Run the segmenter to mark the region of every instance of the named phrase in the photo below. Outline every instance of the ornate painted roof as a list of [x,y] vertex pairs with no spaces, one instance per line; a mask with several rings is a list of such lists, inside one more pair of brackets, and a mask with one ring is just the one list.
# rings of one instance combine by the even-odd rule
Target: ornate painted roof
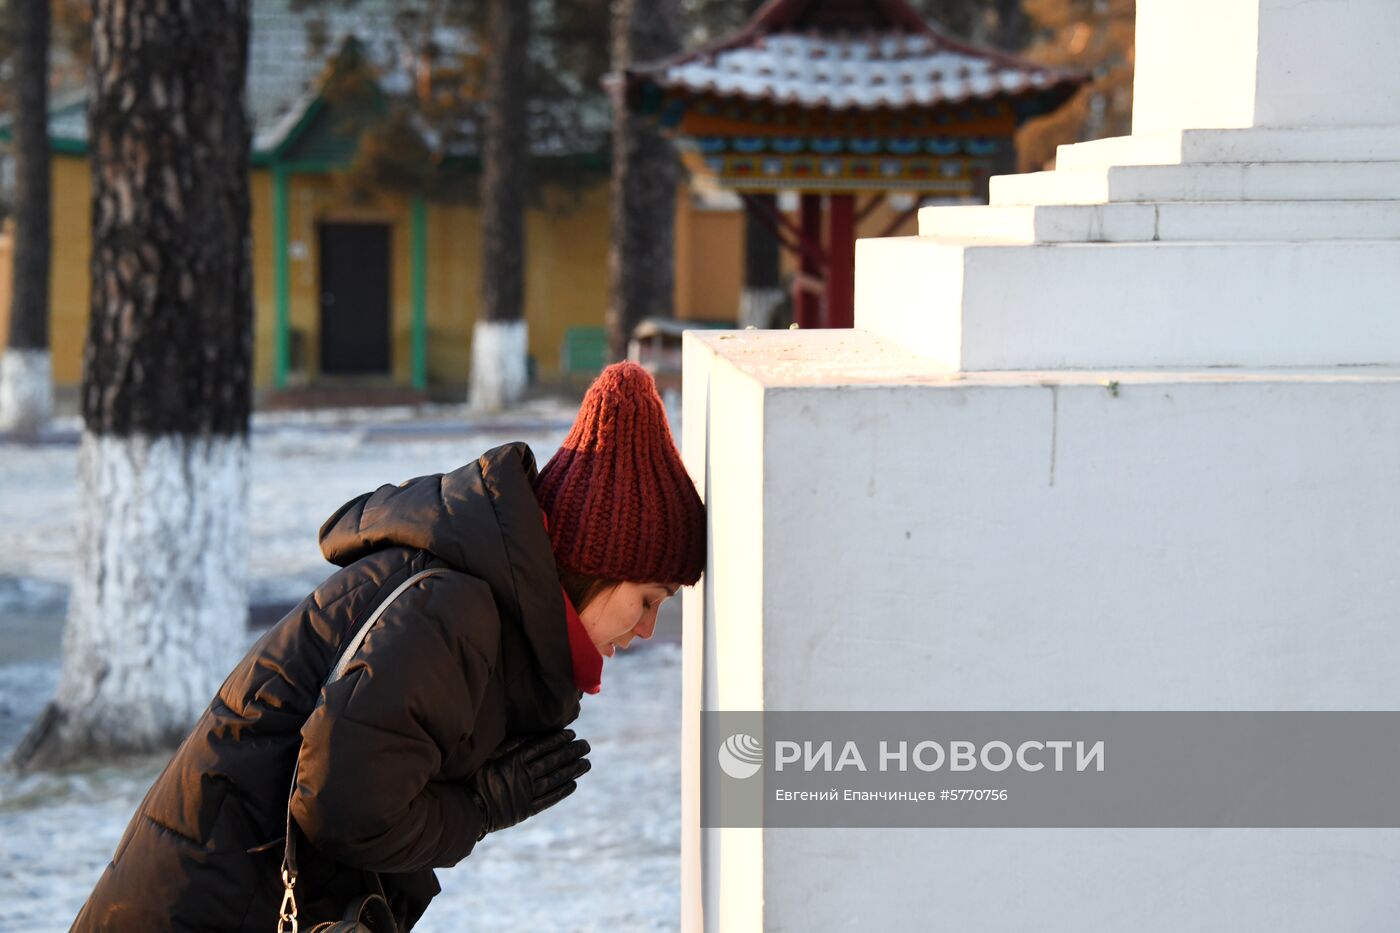
[[768,0],[741,30],[708,46],[630,69],[625,75],[626,103],[639,112],[658,114],[660,125],[671,133],[695,178],[724,189],[753,192],[796,190],[809,192],[898,191],[953,197],[973,196],[992,173],[1012,163],[1014,130],[1024,119],[1059,107],[1088,77],[1084,74],[1041,66],[999,51],[976,47],[945,35],[926,22],[903,0]]
[[1047,69],[1013,64],[949,47],[932,36],[906,33],[879,33],[834,37],[806,34],[781,33],[760,37],[749,45],[682,60],[649,73],[660,88],[751,100],[839,110],[934,106],[1050,88],[1062,79]]
[[924,108],[994,98],[1049,95],[1059,103],[1085,80],[1085,75],[1028,62],[1002,52],[973,46],[938,32],[902,0],[769,0],[738,33],[703,48],[628,70],[628,88],[634,94],[648,85],[663,92],[832,110]]

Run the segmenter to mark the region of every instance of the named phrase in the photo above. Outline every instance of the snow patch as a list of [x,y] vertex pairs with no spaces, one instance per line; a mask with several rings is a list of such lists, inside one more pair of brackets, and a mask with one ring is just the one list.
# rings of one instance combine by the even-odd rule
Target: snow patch
[[[535,817],[486,838],[458,866],[436,870],[443,889],[415,929],[415,933],[544,930],[596,931],[679,930],[680,772],[680,647],[657,643],[607,662],[601,694],[583,698],[581,717],[571,727],[590,742],[592,767],[569,798]],[[74,773],[18,776],[0,771],[0,903],[7,905],[1,928],[37,933],[63,933],[100,876],[134,811],[164,762],[156,757]],[[0,665],[0,695],[19,698],[42,696],[58,672],[50,665]]]
[[0,629],[4,626],[7,614],[24,611],[37,612],[58,610],[66,607],[67,587],[61,582],[57,581],[0,575]]
[[[454,470],[495,446],[512,441],[527,441],[542,467],[560,446],[577,411],[577,401],[549,400],[537,417],[515,416],[510,424],[487,427],[498,420],[444,415],[425,424],[403,422],[404,431],[387,430],[395,424],[355,418],[344,424],[267,421],[252,439],[252,476],[250,513],[252,600],[257,603],[298,601],[334,569],[320,556],[316,533],[323,521],[347,500],[387,483],[396,484],[414,476]],[[77,568],[77,445],[31,445],[0,444],[0,576],[48,582],[65,590]],[[0,583],[0,613],[10,604],[9,595],[29,606],[28,591],[9,591]]]

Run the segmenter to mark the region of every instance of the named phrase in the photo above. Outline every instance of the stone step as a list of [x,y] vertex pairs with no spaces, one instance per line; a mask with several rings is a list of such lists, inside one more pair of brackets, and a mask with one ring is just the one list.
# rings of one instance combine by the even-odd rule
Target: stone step
[[1340,170],[1336,163],[1317,162],[1269,163],[1217,163],[1079,168],[1013,175],[995,176],[990,180],[990,204],[998,206],[1088,204],[1119,202],[1302,200],[1385,200],[1400,197],[1400,161],[1352,163]]
[[1400,125],[1287,128],[1197,129],[1107,138],[1057,147],[1056,169],[1195,163],[1400,161]]
[[919,235],[971,241],[991,240],[1008,243],[1121,242],[1221,240],[1319,240],[1400,238],[1400,200],[1382,201],[1274,201],[1125,203],[1074,205],[1006,206],[929,206],[919,211]]
[[952,371],[1118,367],[1400,365],[1400,241],[1104,243],[1035,245],[903,237],[858,240],[854,325],[878,333]]

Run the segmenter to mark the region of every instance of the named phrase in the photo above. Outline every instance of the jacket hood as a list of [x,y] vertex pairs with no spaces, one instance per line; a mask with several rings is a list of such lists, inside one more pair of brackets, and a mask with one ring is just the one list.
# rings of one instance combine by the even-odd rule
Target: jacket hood
[[452,472],[414,478],[397,486],[385,485],[346,503],[320,529],[320,550],[329,562],[344,567],[375,551],[395,546],[425,550],[454,568],[488,583],[505,626],[514,624],[522,630],[543,683],[551,694],[549,706],[576,709],[579,697],[573,678],[563,595],[551,544],[532,485],[538,473],[535,455],[525,442],[511,442],[488,450],[475,461]]

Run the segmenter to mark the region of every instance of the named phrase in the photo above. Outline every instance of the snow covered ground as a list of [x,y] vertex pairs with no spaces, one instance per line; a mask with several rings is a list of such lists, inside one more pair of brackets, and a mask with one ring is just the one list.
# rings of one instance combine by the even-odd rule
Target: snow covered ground
[[[533,819],[488,838],[460,865],[437,872],[444,889],[416,929],[430,933],[466,930],[674,930],[679,924],[679,647],[661,640],[679,621],[678,604],[662,622],[658,641],[608,661],[602,693],[585,697],[576,730],[591,743],[593,768],[569,799]],[[567,402],[541,401],[487,421],[452,408],[259,415],[253,439],[252,531],[253,602],[296,601],[330,571],[317,550],[316,530],[340,504],[360,493],[421,474],[451,470],[497,444],[520,439],[530,444],[542,467],[563,439],[575,411]],[[0,756],[5,755],[54,689],[58,674],[59,633],[74,556],[76,426],[60,425],[45,444],[31,446],[0,442]],[[0,776],[0,931],[65,931],[162,762],[153,760],[65,775]]]
[[[455,469],[496,445],[517,439],[528,442],[542,467],[562,442],[577,408],[562,400],[541,399],[507,414],[484,419],[452,406],[429,407],[416,414],[409,409],[260,413],[255,419],[250,523],[253,602],[296,601],[333,569],[321,559],[315,537],[321,523],[348,499],[386,483],[398,483],[413,476]],[[34,446],[0,442],[0,576],[67,586],[75,565],[77,423],[56,424],[52,442]]]

